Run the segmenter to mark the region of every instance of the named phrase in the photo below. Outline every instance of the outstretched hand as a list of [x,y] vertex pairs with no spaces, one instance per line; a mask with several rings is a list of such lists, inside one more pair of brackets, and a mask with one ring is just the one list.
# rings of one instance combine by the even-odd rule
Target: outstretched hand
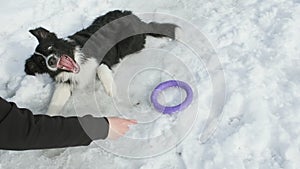
[[126,133],[129,129],[129,125],[133,125],[138,123],[136,122],[138,121],[130,119],[126,119],[115,117],[107,117],[107,118],[109,122],[109,130],[107,138],[115,140],[125,135]]

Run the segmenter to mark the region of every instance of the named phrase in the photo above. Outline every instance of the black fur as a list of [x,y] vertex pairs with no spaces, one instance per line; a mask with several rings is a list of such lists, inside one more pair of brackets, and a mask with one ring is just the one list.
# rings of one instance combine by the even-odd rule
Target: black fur
[[[86,58],[90,57],[94,57],[98,59],[99,64],[104,63],[110,67],[118,63],[120,59],[128,55],[139,51],[143,49],[144,47],[146,35],[150,35],[156,37],[163,37],[167,36],[173,39],[175,38],[175,31],[176,25],[167,23],[163,24],[151,22],[149,24],[142,21],[134,15],[129,11],[125,11],[115,10],[108,13],[95,19],[93,23],[88,27],[68,37],[71,40],[66,40],[57,38],[56,35],[43,28],[39,28],[29,31],[38,39],[39,43],[37,47],[36,46],[36,51],[46,56],[53,53],[60,56],[66,54],[74,60],[74,51],[76,46],[83,47],[90,37],[102,27],[107,24],[119,18],[130,15],[128,22],[123,22],[117,26],[113,27],[108,30],[113,35],[117,37],[121,34],[124,28],[129,29],[143,28],[152,33],[147,33],[137,34],[133,36],[127,38],[119,42],[115,45],[105,54],[104,58],[98,58],[95,55],[91,56],[83,52]],[[53,78],[58,74],[65,70],[61,70],[53,71],[49,70],[46,65],[45,60],[42,56],[37,54],[33,54],[30,58],[26,60],[25,67],[25,72],[30,75],[34,75],[37,73],[47,73]],[[97,43],[97,47],[109,42],[110,38],[105,41],[100,42],[102,43]],[[102,35],[104,37],[108,35],[104,32]],[[160,34],[161,31],[164,34]],[[48,48],[51,46],[51,49]]]

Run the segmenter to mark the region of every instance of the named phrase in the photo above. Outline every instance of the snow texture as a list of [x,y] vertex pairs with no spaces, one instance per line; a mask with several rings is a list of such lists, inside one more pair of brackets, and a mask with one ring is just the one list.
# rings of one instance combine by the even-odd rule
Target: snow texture
[[[300,169],[300,163],[300,40],[300,0],[245,0],[241,1],[231,0],[218,2],[201,0],[155,0],[149,1],[127,0],[118,1],[106,0],[89,0],[43,1],[33,0],[1,1],[0,7],[1,19],[0,36],[1,40],[0,49],[0,96],[14,102],[19,106],[29,108],[36,114],[45,114],[53,92],[54,84],[48,75],[28,76],[24,74],[24,63],[34,50],[38,42],[27,30],[41,26],[57,33],[59,37],[65,37],[89,25],[96,17],[114,9],[131,10],[137,14],[150,13],[154,15],[149,20],[156,20],[161,13],[177,17],[192,24],[205,36],[220,60],[225,79],[226,97],[221,114],[213,115],[207,131],[205,127],[210,116],[214,88],[205,63],[210,56],[209,52],[195,53],[189,47],[189,43],[184,44],[177,41],[151,38],[147,38],[147,48],[141,52],[129,56],[113,69],[117,87],[115,98],[107,97],[98,79],[84,90],[75,91],[65,107],[63,116],[93,114],[97,116],[119,116],[138,119],[139,125],[133,126],[125,137],[117,141],[97,141],[86,147],[28,151],[0,151],[0,169],[19,168],[33,169],[40,168],[58,169],[79,168],[90,169],[101,168],[178,169],[259,169]],[[170,79],[176,79],[188,82],[196,94],[192,105],[186,110],[173,115],[162,115],[154,110],[149,100],[152,89],[161,82]],[[170,105],[181,102],[186,95],[176,89],[170,89],[164,92],[160,101]],[[209,134],[204,141],[200,138],[206,130]],[[193,41],[201,40],[200,35],[195,33]]]

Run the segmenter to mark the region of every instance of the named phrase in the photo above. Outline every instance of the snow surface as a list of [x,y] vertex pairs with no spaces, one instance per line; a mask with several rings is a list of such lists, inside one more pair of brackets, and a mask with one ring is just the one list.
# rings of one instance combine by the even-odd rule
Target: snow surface
[[[116,141],[97,141],[86,147],[17,152],[13,151],[0,151],[0,169],[19,168],[124,168],[156,169],[160,168],[217,169],[221,168],[234,169],[282,169],[300,169],[300,163],[300,54],[299,42],[300,18],[300,1],[296,0],[245,0],[241,1],[231,0],[219,2],[199,0],[154,0],[150,1],[126,0],[121,1],[103,0],[92,0],[44,1],[32,0],[0,1],[1,16],[0,37],[2,41],[0,45],[0,96],[16,103],[21,107],[29,108],[35,113],[45,113],[55,85],[47,75],[25,76],[24,70],[24,62],[33,51],[37,43],[36,39],[28,33],[28,29],[43,26],[55,32],[61,37],[69,35],[89,25],[95,17],[113,9],[128,9],[141,14],[147,12],[153,13],[153,20],[159,19],[159,14],[163,13],[185,20],[198,28],[211,44],[206,47],[215,51],[222,65],[226,84],[226,97],[222,113],[210,116],[214,95],[214,88],[204,60],[212,56],[204,52],[194,52],[189,48],[190,42],[184,44],[177,41],[160,40],[148,38],[147,49],[124,60],[114,69],[118,90],[117,98],[112,99],[105,94],[100,83],[96,80],[86,91],[76,91],[66,106],[64,115],[81,115],[89,113],[99,116],[120,116],[137,119],[139,124],[132,127],[126,137]],[[188,82],[192,85],[195,95],[193,103],[188,109],[173,116],[162,115],[153,110],[149,101],[150,92],[158,83],[173,78]],[[180,102],[185,95],[173,89],[164,93],[164,100],[171,104]],[[193,41],[201,40],[201,35],[195,33]],[[208,130],[206,126],[209,117],[213,117]],[[206,139],[202,139],[204,131],[209,131]],[[211,71],[217,71],[216,67]]]

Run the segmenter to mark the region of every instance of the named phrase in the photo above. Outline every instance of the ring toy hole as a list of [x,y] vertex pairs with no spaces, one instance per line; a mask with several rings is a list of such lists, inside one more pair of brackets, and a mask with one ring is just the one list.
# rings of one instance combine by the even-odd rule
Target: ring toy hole
[[[193,98],[193,92],[191,87],[186,83],[182,81],[174,80],[168,80],[170,81],[163,82],[158,85],[153,91],[151,95],[151,101],[153,105],[156,110],[165,114],[171,114],[175,112],[181,111],[188,107],[191,103]],[[164,90],[171,87],[179,87],[186,91],[186,96],[185,100],[181,103],[175,106],[164,106],[159,103],[157,99],[160,93]]]

